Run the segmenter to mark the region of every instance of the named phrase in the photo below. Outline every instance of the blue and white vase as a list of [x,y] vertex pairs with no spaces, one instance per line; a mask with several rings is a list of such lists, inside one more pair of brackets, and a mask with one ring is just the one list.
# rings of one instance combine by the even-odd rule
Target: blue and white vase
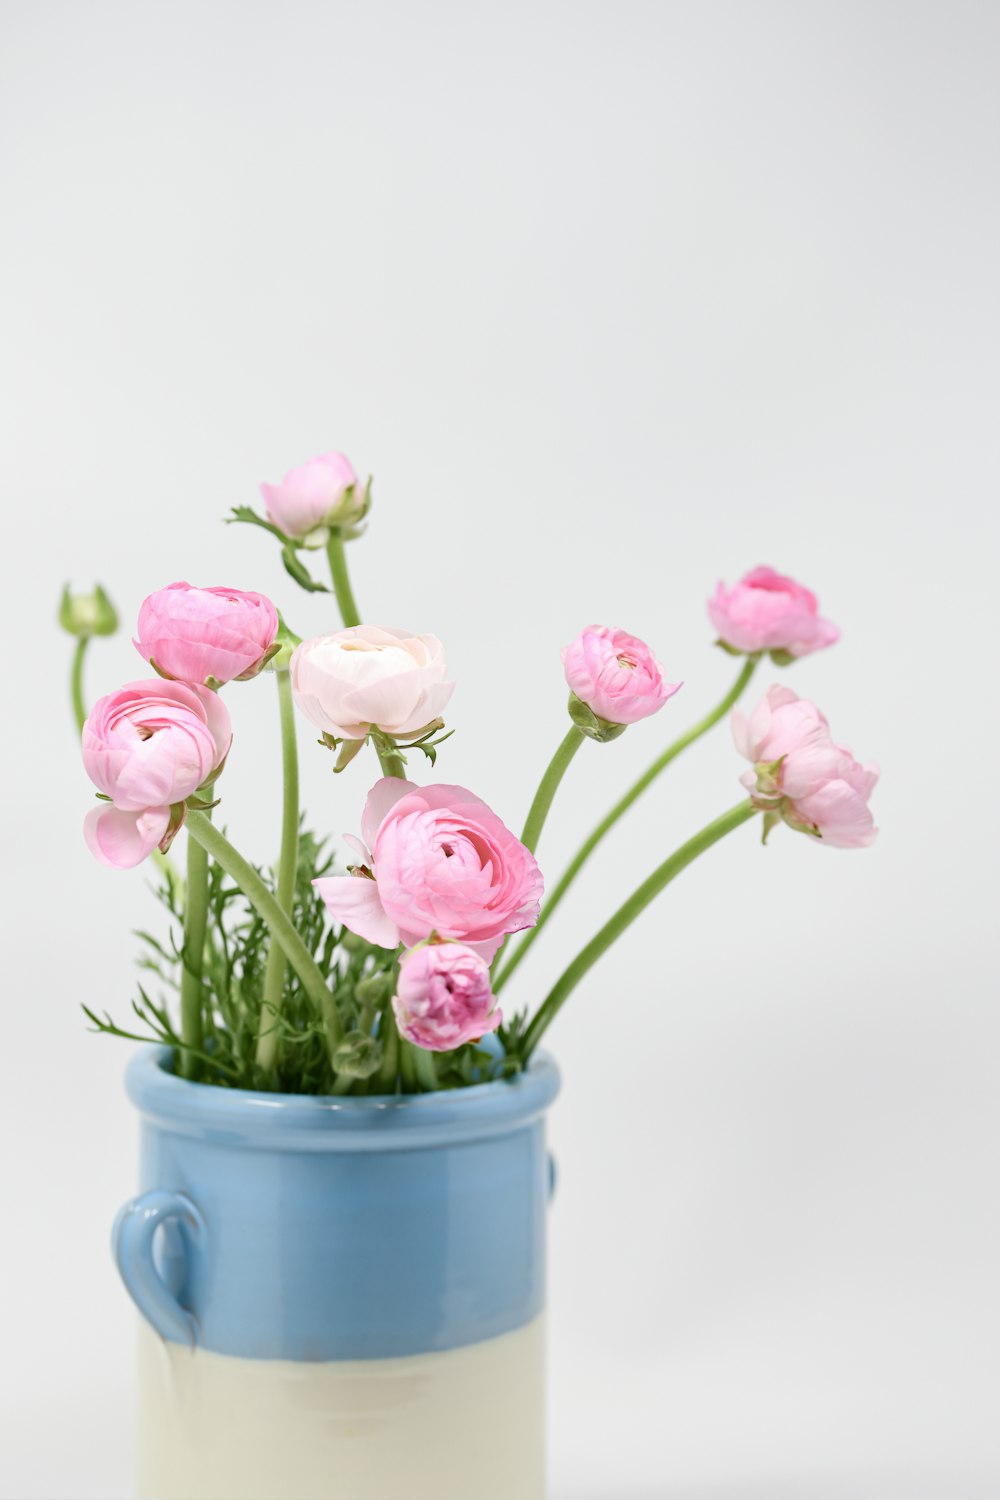
[[140,1495],[158,1500],[513,1500],[541,1500],[545,1493],[544,1380],[545,1216],[551,1181],[544,1116],[559,1087],[555,1064],[541,1056],[520,1077],[452,1092],[401,1097],[317,1098],[227,1090],[185,1081],[171,1073],[169,1053],[149,1048],[131,1061],[126,1087],[142,1116],[141,1194],[122,1209],[114,1227],[114,1251],[123,1280],[142,1313],[139,1404]]

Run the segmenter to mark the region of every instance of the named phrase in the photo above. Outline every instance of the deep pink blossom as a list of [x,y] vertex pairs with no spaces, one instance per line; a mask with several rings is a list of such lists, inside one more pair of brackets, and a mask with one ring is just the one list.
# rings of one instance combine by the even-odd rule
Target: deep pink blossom
[[797,658],[835,643],[841,634],[835,625],[819,616],[816,596],[792,578],[780,574],[769,567],[761,566],[752,570],[731,589],[719,582],[715,595],[708,603],[709,616],[721,642],[736,652],[752,654],[771,651]]
[[261,484],[260,488],[270,520],[285,535],[295,540],[324,545],[329,526],[353,525],[363,518],[368,506],[368,488],[360,483],[353,467],[344,453],[332,452],[309,460],[289,471],[279,485]]
[[497,1027],[502,1018],[491,989],[489,964],[477,951],[462,943],[447,941],[426,943],[406,953],[401,960],[396,994],[392,1003],[401,1036],[419,1047],[435,1051],[446,1051],[478,1038]]
[[772,686],[748,717],[736,709],[731,719],[736,748],[755,767],[740,778],[758,806],[798,830],[815,835],[833,847],[856,848],[870,846],[877,834],[868,803],[878,779],[878,767],[872,763],[860,764],[846,749],[832,741],[827,720],[815,705],[781,686]]
[[200,588],[178,581],[148,596],[139,609],[138,636],[133,642],[140,654],[167,678],[205,685],[211,678],[218,685],[257,674],[271,651],[279,626],[276,608],[266,596],[222,587]]
[[362,819],[362,840],[349,840],[361,860],[353,875],[318,878],[314,883],[332,916],[353,932],[380,946],[392,948],[402,942],[409,948],[434,934],[469,944],[490,960],[507,934],[535,925],[544,882],[533,856],[485,803],[463,788],[451,785],[418,786],[399,778],[383,778],[370,791]]
[[128,684],[97,702],[83,726],[82,757],[87,774],[107,801],[89,812],[83,829],[90,849],[103,862],[123,869],[138,864],[179,825],[178,815],[170,812],[218,773],[232,739],[229,713],[218,695],[201,687],[156,678]]
[[561,653],[567,682],[573,693],[599,718],[611,724],[624,725],[636,722],[656,712],[682,684],[667,684],[660,664],[644,642],[620,629],[595,625],[587,628]]

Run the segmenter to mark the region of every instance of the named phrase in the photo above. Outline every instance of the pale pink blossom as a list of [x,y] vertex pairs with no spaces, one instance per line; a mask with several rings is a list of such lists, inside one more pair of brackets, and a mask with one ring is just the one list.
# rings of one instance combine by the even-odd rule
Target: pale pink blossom
[[312,459],[288,472],[279,485],[261,484],[260,488],[270,520],[287,537],[317,545],[325,544],[330,526],[348,526],[357,524],[366,513],[369,503],[367,486],[361,484],[353,467],[344,453],[332,452]]
[[127,684],[96,703],[82,729],[82,757],[87,774],[107,801],[88,813],[84,831],[90,849],[103,862],[123,869],[137,864],[180,825],[179,805],[217,774],[228,752],[232,736],[228,710],[216,694],[202,687],[155,678]]
[[370,791],[362,819],[362,840],[349,839],[361,862],[350,875],[319,878],[314,883],[333,918],[367,940],[384,948],[411,947],[434,934],[467,943],[489,961],[508,934],[535,925],[544,882],[533,856],[487,805],[462,787],[448,785],[419,786],[399,778],[382,778]]
[[632,724],[656,712],[682,685],[665,683],[663,668],[643,641],[620,629],[595,625],[586,628],[561,653],[568,685],[576,697],[600,719],[615,725]]
[[833,741],[827,720],[816,705],[779,686],[772,686],[748,716],[736,709],[731,717],[735,748],[755,767],[740,778],[755,802],[773,821],[780,817],[796,830],[812,834],[833,847],[854,848],[870,846],[877,834],[868,803],[879,776],[877,765],[857,762],[849,751]]
[[835,625],[819,616],[816,596],[798,582],[766,566],[760,566],[750,571],[729,590],[721,581],[708,605],[709,616],[721,642],[737,653],[777,652],[781,656],[798,658],[833,644],[841,634]]
[[361,625],[301,642],[291,657],[291,678],[296,704],[315,726],[335,739],[364,739],[373,728],[395,738],[414,736],[437,721],[453,693],[454,682],[449,680],[442,642],[430,635],[415,636],[401,629]]
[[477,951],[462,943],[446,941],[426,943],[405,953],[400,963],[397,991],[392,1003],[400,1034],[416,1046],[433,1051],[448,1051],[497,1028],[502,1018],[491,989],[489,964]]
[[139,609],[138,636],[133,642],[140,654],[167,678],[204,685],[212,679],[218,685],[256,675],[270,654],[280,625],[274,604],[263,595],[222,587],[200,588],[178,581],[148,596]]

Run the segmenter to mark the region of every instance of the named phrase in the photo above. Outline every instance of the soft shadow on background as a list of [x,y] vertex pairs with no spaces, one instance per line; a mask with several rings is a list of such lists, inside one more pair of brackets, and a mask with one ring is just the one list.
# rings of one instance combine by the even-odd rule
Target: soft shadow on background
[[[551,1037],[566,1077],[552,1127],[561,1176],[552,1218],[550,1297],[553,1495],[559,1500],[938,1500],[973,1500],[999,1489],[996,951],[996,617],[1000,9],[977,3],[371,3],[32,3],[0,5],[2,249],[6,660],[3,1091],[6,1212],[2,1486],[7,1496],[106,1500],[130,1494],[132,1312],[109,1264],[107,1229],[135,1180],[136,1129],[119,1081],[128,1047],[84,1033],[79,1002],[125,1015],[135,980],[130,929],[152,920],[142,877],[96,868],[78,832],[92,794],[74,750],[54,604],[64,579],[111,588],[127,630],[92,656],[90,694],[142,673],[127,632],[143,594],[177,577],[271,591],[303,635],[331,624],[328,603],[294,593],[266,536],[220,524],[229,507],[310,454],[339,447],[376,476],[370,534],[351,551],[365,616],[442,636],[459,682],[439,775],[471,786],[516,825],[566,722],[558,649],[589,620],[615,621],[649,639],[683,689],[658,718],[577,757],[539,850],[553,877],[597,815],[673,735],[722,697],[734,664],[714,649],[703,603],[716,582],[767,561],[814,586],[843,643],[779,676],[822,704],[841,740],[883,764],[877,848],[843,856],[781,831],[763,851],[749,828],[698,863],[587,980]],[[723,726],[621,825],[521,970],[511,1004],[535,1002],[596,923],[671,848],[736,799],[739,765]],[[232,690],[236,735],[220,813],[256,859],[271,859],[278,838],[277,731],[266,683]],[[304,734],[304,787],[316,826],[355,831],[368,774],[360,762],[335,782]]]

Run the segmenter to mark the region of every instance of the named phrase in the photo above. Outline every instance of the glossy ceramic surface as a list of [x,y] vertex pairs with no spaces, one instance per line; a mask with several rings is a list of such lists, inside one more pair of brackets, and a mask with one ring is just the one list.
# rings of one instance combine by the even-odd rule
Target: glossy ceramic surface
[[442,1094],[386,1098],[324,1099],[230,1091],[187,1082],[168,1072],[169,1054],[150,1048],[131,1061],[126,1085],[142,1116],[142,1193],[117,1216],[113,1247],[123,1279],[145,1318],[168,1341],[242,1359],[312,1362],[394,1359],[451,1350],[497,1338],[536,1321],[544,1306],[545,1215],[550,1179],[543,1115],[559,1088],[556,1065],[542,1056],[518,1079]]

